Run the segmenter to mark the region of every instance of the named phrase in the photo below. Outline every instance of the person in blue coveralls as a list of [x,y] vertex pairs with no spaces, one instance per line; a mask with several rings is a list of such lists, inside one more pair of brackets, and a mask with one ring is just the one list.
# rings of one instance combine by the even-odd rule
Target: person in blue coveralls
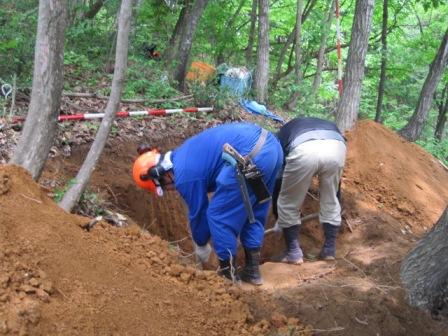
[[[177,190],[188,206],[190,227],[195,246],[195,252],[199,260],[204,263],[208,260],[211,252],[210,239],[219,261],[218,274],[234,281],[242,280],[260,286],[262,281],[259,269],[261,248],[264,234],[264,227],[268,212],[270,202],[258,203],[257,196],[248,184],[247,188],[255,220],[249,221],[249,215],[245,205],[235,167],[226,163],[222,156],[224,144],[229,144],[244,157],[250,157],[260,173],[267,189],[272,193],[277,175],[283,163],[283,153],[280,143],[274,135],[257,125],[249,123],[230,123],[208,129],[186,140],[180,147],[165,153],[160,153],[146,145],[140,145],[138,151],[140,155],[134,163],[133,176],[137,185],[162,197],[164,190]],[[238,237],[245,251],[245,264],[241,272],[237,273],[236,260]],[[208,193],[214,193],[209,200]]]

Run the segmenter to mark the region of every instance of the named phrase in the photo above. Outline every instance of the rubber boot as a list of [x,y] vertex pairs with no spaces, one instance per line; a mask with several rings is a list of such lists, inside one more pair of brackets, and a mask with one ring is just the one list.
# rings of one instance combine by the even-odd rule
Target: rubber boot
[[283,234],[285,242],[286,247],[286,251],[280,261],[283,262],[293,264],[303,264],[303,253],[300,247],[298,239],[299,231],[299,225],[294,225],[287,228],[283,228]]
[[230,260],[219,260],[219,268],[217,272],[218,275],[223,277],[226,278],[234,283],[238,283],[241,281],[239,276],[237,272],[236,261],[236,257],[233,257],[231,263]]
[[339,230],[339,226],[337,226],[327,223],[322,223],[323,225],[325,240],[323,247],[320,253],[320,258],[324,260],[335,260],[336,248],[336,240],[337,234]]
[[241,280],[245,282],[258,286],[263,284],[259,268],[261,257],[260,248],[256,248],[252,249],[245,248],[245,266],[241,272],[240,275]]

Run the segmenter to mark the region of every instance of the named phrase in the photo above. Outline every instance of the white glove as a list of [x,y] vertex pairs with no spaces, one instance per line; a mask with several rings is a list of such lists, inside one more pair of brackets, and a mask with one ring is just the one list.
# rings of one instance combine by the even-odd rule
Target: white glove
[[273,232],[277,233],[281,233],[282,231],[282,229],[279,225],[277,220],[276,222],[273,228],[272,227]]
[[210,244],[207,243],[207,244],[203,246],[198,246],[197,244],[193,244],[195,245],[195,253],[201,263],[206,263],[209,259],[210,255],[212,251]]
[[202,246],[200,246],[195,243],[194,246],[194,253],[196,253],[196,255],[201,263],[206,263],[210,257],[210,253],[212,253],[212,247],[207,243],[206,245]]

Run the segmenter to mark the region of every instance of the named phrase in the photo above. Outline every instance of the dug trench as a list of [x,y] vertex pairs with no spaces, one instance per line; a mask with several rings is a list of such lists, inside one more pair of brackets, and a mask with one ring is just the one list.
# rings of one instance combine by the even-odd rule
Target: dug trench
[[[301,226],[300,241],[306,257],[305,264],[298,266],[273,263],[269,259],[283,251],[282,237],[276,234],[266,235],[262,253],[263,258],[262,273],[265,285],[259,287],[243,286],[245,300],[255,321],[263,321],[281,328],[287,326],[287,317],[295,317],[305,325],[312,325],[313,334],[351,335],[448,335],[448,329],[425,313],[410,307],[406,302],[406,294],[400,283],[399,270],[402,259],[419,238],[436,222],[448,200],[448,174],[434,158],[416,146],[404,141],[392,132],[372,122],[362,122],[348,136],[348,158],[342,182],[344,207],[342,227],[338,239],[338,256],[335,262],[318,261],[316,257],[323,242],[322,229],[316,218],[308,221]],[[169,248],[175,250],[180,261],[194,266],[186,209],[180,197],[174,192],[158,199],[135,187],[131,177],[131,167],[136,155],[136,147],[141,141],[116,139],[108,144],[92,177],[90,190],[104,198],[112,209],[128,217],[129,221],[169,242]],[[56,180],[56,187],[61,186],[77,173],[88,149],[85,145],[73,149],[69,157],[57,156],[48,162],[42,181],[44,185]],[[200,130],[190,130],[180,134],[166,134],[162,137],[147,136],[145,140],[163,151],[176,147],[186,138]],[[302,210],[304,216],[318,212],[318,188],[314,184]],[[273,227],[274,219],[270,215],[265,228]]]

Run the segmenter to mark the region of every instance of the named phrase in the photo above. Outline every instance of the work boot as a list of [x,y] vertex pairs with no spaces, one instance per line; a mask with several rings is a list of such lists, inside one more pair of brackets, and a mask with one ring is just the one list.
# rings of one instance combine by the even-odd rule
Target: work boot
[[299,229],[299,225],[294,225],[287,228],[282,229],[286,247],[286,252],[279,257],[273,259],[273,261],[281,262],[299,265],[303,263],[303,253],[300,247],[298,239]]
[[335,260],[336,246],[336,239],[339,228],[339,226],[337,226],[327,223],[322,223],[323,225],[325,240],[323,247],[320,253],[320,258],[324,260]]
[[230,260],[219,260],[219,268],[217,272],[218,275],[222,277],[226,278],[234,283],[239,283],[241,280],[237,272],[236,261],[236,257],[233,257],[231,263]]
[[240,274],[241,280],[245,282],[258,286],[263,284],[259,268],[261,257],[260,248],[256,248],[252,249],[245,248],[245,265],[243,269]]

